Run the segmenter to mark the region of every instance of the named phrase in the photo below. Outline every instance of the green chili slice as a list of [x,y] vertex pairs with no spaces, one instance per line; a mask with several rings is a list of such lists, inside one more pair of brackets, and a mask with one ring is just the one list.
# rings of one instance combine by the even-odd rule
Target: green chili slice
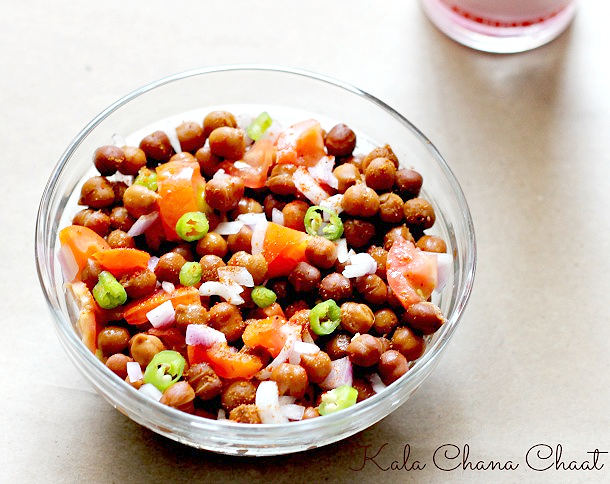
[[171,350],[163,350],[154,356],[146,368],[143,378],[145,383],[149,383],[153,385],[162,392],[178,381],[182,376],[186,363],[184,357],[178,352]]
[[[310,206],[307,211],[304,218],[304,224],[307,233],[311,235],[321,235],[330,240],[335,240],[340,238],[343,234],[343,224],[337,213],[327,207],[317,206]],[[320,232],[323,222],[322,212],[325,212],[329,214],[329,223],[322,228],[321,232]]]
[[100,307],[104,309],[112,309],[123,304],[127,301],[127,295],[125,290],[123,287],[109,271],[102,271],[98,276],[98,281],[92,291],[93,296]]
[[254,303],[260,308],[265,308],[275,303],[277,297],[274,291],[263,286],[255,286],[251,292],[251,298]]
[[330,334],[339,326],[341,319],[341,310],[334,300],[330,299],[318,304],[310,310],[309,318],[311,330],[318,335],[326,335]]
[[201,212],[187,212],[180,217],[176,224],[175,231],[184,241],[191,242],[201,239],[208,233],[209,227],[209,223],[205,214]]
[[200,263],[196,262],[187,261],[181,268],[179,274],[179,279],[180,283],[184,286],[192,286],[200,282],[202,275],[202,267]]
[[271,118],[267,112],[262,112],[257,118],[253,120],[246,130],[248,137],[254,141],[256,141],[261,138],[265,131],[271,126],[272,122]]
[[327,415],[349,407],[356,403],[358,395],[358,391],[350,385],[343,385],[321,395],[321,402],[318,408],[320,415]]
[[157,180],[157,176],[156,172],[145,167],[144,167],[139,170],[138,174],[133,183],[133,184],[145,186],[147,188],[153,191],[157,191],[158,187]]

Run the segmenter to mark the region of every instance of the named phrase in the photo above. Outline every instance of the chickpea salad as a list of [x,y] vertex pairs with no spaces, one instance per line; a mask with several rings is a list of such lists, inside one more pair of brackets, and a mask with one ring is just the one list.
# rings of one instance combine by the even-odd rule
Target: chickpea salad
[[118,377],[147,396],[173,408],[209,419],[225,419],[246,424],[281,423],[321,417],[347,408],[378,393],[404,375],[425,350],[428,338],[446,322],[441,310],[433,301],[432,295],[443,288],[452,259],[442,238],[429,232],[436,218],[433,206],[421,194],[423,178],[419,171],[403,166],[389,144],[362,150],[355,132],[343,123],[327,126],[315,119],[306,119],[285,127],[266,111],[255,117],[216,109],[206,114],[203,121],[185,121],[171,129],[157,130],[143,137],[136,146],[118,142],[97,148],[91,157],[98,173],[81,183],[78,211],[59,233],[60,249],[58,255],[68,291],[79,306],[77,326],[84,344]]

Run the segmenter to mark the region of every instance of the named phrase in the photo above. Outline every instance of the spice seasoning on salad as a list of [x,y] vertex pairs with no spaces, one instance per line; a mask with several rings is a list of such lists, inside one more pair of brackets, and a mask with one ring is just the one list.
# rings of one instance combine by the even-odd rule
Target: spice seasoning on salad
[[205,116],[202,125],[193,120],[178,126],[170,136],[160,130],[144,138],[138,146],[109,146],[98,148],[92,159],[100,174],[85,181],[79,202],[84,207],[60,233],[60,260],[67,285],[80,303],[79,330],[87,347],[129,384],[164,404],[206,418],[225,418],[247,424],[287,422],[323,416],[346,409],[389,385],[404,375],[425,349],[427,337],[443,325],[444,317],[430,296],[441,288],[451,258],[441,237],[425,233],[435,222],[434,208],[420,194],[423,178],[412,168],[402,168],[388,144],[359,154],[356,134],[343,123],[325,131],[318,120],[304,120],[284,128],[265,110],[242,127],[233,113],[217,110]]

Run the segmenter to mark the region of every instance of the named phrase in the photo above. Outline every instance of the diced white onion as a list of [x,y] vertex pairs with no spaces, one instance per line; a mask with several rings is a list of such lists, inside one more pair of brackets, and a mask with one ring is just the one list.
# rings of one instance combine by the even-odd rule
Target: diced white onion
[[375,273],[377,269],[377,263],[371,255],[367,253],[357,253],[349,257],[349,265],[346,266],[342,273],[345,278],[354,278]]
[[158,219],[159,213],[155,211],[148,214],[140,216],[128,231],[127,235],[134,237],[138,236],[144,233],[147,229],[151,227],[153,223]]
[[130,382],[135,382],[139,381],[143,379],[143,375],[141,367],[139,363],[134,361],[129,361],[126,365],[127,372]]
[[229,282],[229,283],[233,282],[242,286],[250,287],[254,287],[254,283],[253,278],[249,271],[245,267],[237,266],[225,266],[217,268],[217,273],[219,277],[220,282],[224,283]]
[[351,386],[353,382],[353,371],[352,364],[348,356],[331,361],[331,370],[329,374],[319,385],[323,390],[331,390],[340,386],[345,385]]
[[437,259],[437,284],[435,288],[435,291],[439,292],[443,290],[450,276],[452,269],[453,262],[453,258],[450,254],[446,253],[436,253],[435,255]]
[[296,398],[292,396],[288,395],[281,395],[278,400],[280,405],[281,406],[290,404],[294,404],[296,402]]
[[280,405],[280,410],[283,415],[290,420],[302,420],[305,411],[305,407],[301,405],[295,404],[288,404],[284,405]]
[[223,283],[216,281],[206,281],[200,286],[199,293],[202,296],[212,296],[216,295],[221,297],[231,304],[238,305],[242,304],[246,301],[239,295],[243,291],[243,288],[236,284],[230,284],[229,282]]
[[336,241],[337,250],[337,259],[339,263],[343,263],[347,261],[349,259],[349,255],[347,243],[346,238],[341,238]]
[[[336,213],[338,216],[343,210],[341,203],[343,198],[343,194],[335,194],[319,203],[321,207],[324,207]],[[330,214],[324,210],[322,213],[323,220],[327,222],[330,221]]]
[[115,146],[122,147],[126,146],[127,144],[123,136],[119,134],[115,133],[111,136],[111,137]]
[[172,293],[175,289],[175,285],[172,283],[168,281],[162,281],[161,284],[163,290],[167,293]]
[[251,251],[252,255],[257,255],[262,253],[268,224],[267,220],[259,220],[255,226],[252,233],[251,244]]
[[318,353],[321,349],[314,343],[309,343],[301,341],[296,341],[294,345],[294,352],[301,354],[307,354],[309,355]]
[[255,404],[262,423],[284,423],[288,422],[288,418],[281,412],[279,401],[279,393],[277,383],[274,381],[269,380],[267,381],[262,381],[258,386],[255,397]]
[[321,202],[329,197],[329,193],[324,190],[309,173],[305,167],[299,165],[293,175],[293,180],[296,188],[309,200],[315,205],[320,205]]
[[265,213],[254,213],[250,212],[248,213],[241,214],[237,216],[236,220],[241,222],[253,229],[259,221],[266,221]]
[[284,225],[284,216],[283,212],[278,209],[274,207],[273,209],[272,207],[272,222],[277,224],[280,225]]
[[186,332],[185,339],[186,345],[199,345],[208,348],[219,342],[226,342],[226,338],[225,334],[209,326],[201,324],[188,324]]
[[263,134],[260,139],[268,139],[275,142],[283,130],[282,125],[273,119],[271,125],[267,128]]
[[171,144],[176,154],[177,153],[181,153],[183,151],[182,150],[175,127],[169,126],[164,131],[168,137]]
[[338,189],[338,180],[333,173],[334,163],[334,156],[324,156],[313,166],[308,168],[308,172],[314,179],[331,187],[331,188]]
[[134,177],[131,175],[126,175],[118,171],[112,176],[112,180],[116,182],[122,182],[129,186],[133,183]]
[[226,420],[226,413],[224,409],[222,408],[220,408],[217,413],[217,420]]
[[375,393],[379,393],[385,389],[386,387],[378,373],[374,373],[368,376],[368,378],[372,386],[372,388]]
[[163,395],[162,392],[153,385],[149,383],[144,383],[139,389],[140,393],[141,392],[147,396],[157,401],[159,401]]
[[163,328],[172,324],[175,320],[175,311],[172,302],[168,300],[146,313],[147,318],[154,328]]
[[154,271],[159,261],[159,257],[155,256],[151,256],[148,261],[148,263],[147,265],[149,270]]
[[243,221],[236,220],[234,221],[226,222],[222,222],[217,225],[214,231],[220,235],[228,235],[237,234],[241,229],[244,225]]
[[225,172],[224,169],[218,169],[214,174],[212,178],[215,180],[217,180],[222,181],[227,179],[230,178],[230,175]]

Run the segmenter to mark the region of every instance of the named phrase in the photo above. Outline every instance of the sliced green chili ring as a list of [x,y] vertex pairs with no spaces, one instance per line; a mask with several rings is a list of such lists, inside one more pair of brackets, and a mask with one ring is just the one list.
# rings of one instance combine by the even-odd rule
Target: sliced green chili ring
[[318,304],[310,310],[309,318],[311,330],[318,335],[327,335],[332,333],[339,325],[341,321],[341,310],[334,300],[330,299]]
[[184,286],[192,286],[200,282],[202,275],[202,267],[200,263],[196,262],[187,261],[181,268],[179,274],[179,279],[180,283]]
[[[307,233],[311,235],[320,235],[330,240],[335,240],[340,238],[343,234],[343,224],[337,213],[327,207],[317,206],[310,206],[307,211],[304,218],[304,224]],[[322,228],[321,234],[320,233],[320,228],[323,222],[323,218],[321,212],[325,212],[329,214],[329,223]]]
[[163,350],[154,356],[146,368],[143,378],[145,383],[149,383],[153,385],[162,392],[178,381],[182,376],[186,363],[184,357],[178,352],[171,350]]
[[98,276],[98,281],[92,291],[93,296],[99,306],[105,309],[112,309],[124,304],[127,300],[127,293],[123,287],[109,271],[102,271]]
[[350,385],[343,385],[321,395],[321,402],[318,408],[320,415],[326,415],[348,408],[356,403],[358,395],[358,391]]
[[272,122],[271,118],[267,112],[262,112],[257,118],[253,120],[246,130],[248,137],[254,141],[256,141],[261,138],[266,130],[271,126]]
[[274,291],[263,286],[255,286],[251,292],[251,298],[254,303],[260,308],[265,308],[275,303],[277,297]]
[[156,172],[145,167],[140,169],[137,176],[133,182],[133,184],[140,185],[144,186],[149,189],[156,192],[158,188],[157,180],[157,176]]
[[208,233],[209,227],[209,223],[205,214],[201,212],[187,212],[180,217],[176,224],[175,231],[184,240],[188,242],[196,241],[204,237]]

